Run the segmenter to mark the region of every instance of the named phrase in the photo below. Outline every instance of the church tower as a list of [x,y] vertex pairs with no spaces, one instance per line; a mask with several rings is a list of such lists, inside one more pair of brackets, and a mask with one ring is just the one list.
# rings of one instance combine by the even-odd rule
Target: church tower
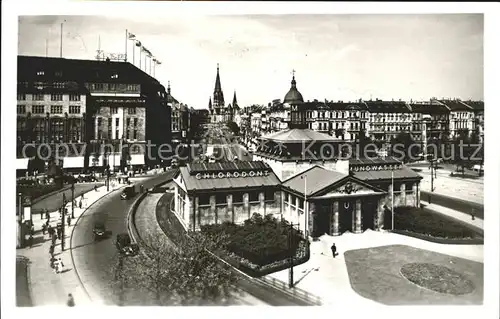
[[215,123],[224,121],[225,111],[225,104],[223,92],[221,86],[220,76],[219,71],[219,64],[217,64],[217,71],[214,91],[213,96],[212,106],[214,115],[212,118],[212,123]]

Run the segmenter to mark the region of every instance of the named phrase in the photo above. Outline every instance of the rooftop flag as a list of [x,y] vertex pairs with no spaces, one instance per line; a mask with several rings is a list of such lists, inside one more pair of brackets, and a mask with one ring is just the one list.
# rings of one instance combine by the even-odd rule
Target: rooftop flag
[[129,32],[128,34],[128,38],[129,40],[133,40],[137,37],[135,35]]

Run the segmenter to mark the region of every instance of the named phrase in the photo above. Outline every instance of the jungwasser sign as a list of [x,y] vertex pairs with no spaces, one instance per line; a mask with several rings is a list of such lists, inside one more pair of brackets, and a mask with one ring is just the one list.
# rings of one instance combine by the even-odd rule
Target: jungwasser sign
[[262,171],[256,171],[230,172],[198,173],[194,176],[199,180],[204,179],[213,179],[220,178],[218,179],[229,178],[235,178],[256,177],[261,177],[270,175],[268,170],[264,170]]

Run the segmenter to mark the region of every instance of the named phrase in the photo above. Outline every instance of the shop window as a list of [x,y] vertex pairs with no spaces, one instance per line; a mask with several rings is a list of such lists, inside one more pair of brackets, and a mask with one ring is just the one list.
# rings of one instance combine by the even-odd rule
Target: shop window
[[233,203],[243,203],[243,193],[239,192],[237,192],[233,194]]
[[265,201],[274,201],[275,199],[275,195],[274,190],[266,190],[265,193]]
[[210,195],[206,194],[203,194],[198,197],[198,205],[209,205],[210,203]]
[[299,201],[299,205],[298,207],[299,209],[303,209],[304,207],[304,200],[303,198],[299,198],[298,201]]
[[216,203],[217,205],[222,204],[226,204],[227,202],[227,197],[225,193],[223,194],[216,194]]
[[257,192],[250,192],[249,195],[249,201],[252,202],[258,202],[259,200],[259,193]]

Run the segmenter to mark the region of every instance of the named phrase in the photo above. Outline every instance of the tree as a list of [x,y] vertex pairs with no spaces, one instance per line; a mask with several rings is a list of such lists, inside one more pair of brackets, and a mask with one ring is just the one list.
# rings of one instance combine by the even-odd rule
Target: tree
[[200,305],[208,303],[223,303],[229,301],[235,289],[233,285],[236,280],[235,274],[229,267],[219,262],[209,251],[223,243],[210,241],[200,234],[196,234],[194,239],[184,239],[175,246],[164,236],[157,236],[149,234],[143,238],[144,244],[144,252],[148,257],[139,256],[125,259],[121,265],[119,261],[114,270],[117,275],[115,285],[119,287],[123,284],[124,278],[128,278],[128,284],[139,290],[148,291],[156,305],[170,305],[174,304],[187,305]]
[[393,154],[395,153],[402,158],[400,159],[404,162],[406,162],[417,157],[420,151],[420,147],[413,139],[410,133],[406,132],[400,132],[396,137],[391,140],[391,147]]
[[235,136],[236,134],[236,136],[240,134],[240,129],[236,123],[234,122],[229,122],[228,121],[227,126],[231,131]]

